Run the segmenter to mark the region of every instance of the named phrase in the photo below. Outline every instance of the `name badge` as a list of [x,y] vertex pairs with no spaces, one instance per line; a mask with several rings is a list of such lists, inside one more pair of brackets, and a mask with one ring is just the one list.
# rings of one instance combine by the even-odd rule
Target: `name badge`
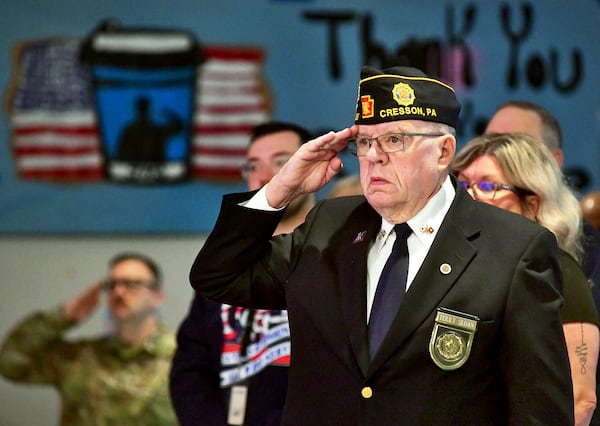
[[231,387],[229,406],[228,415],[228,421],[227,419],[229,425],[243,425],[245,415],[247,399],[248,387],[245,385],[235,385]]
[[473,315],[452,310],[441,307],[438,308],[434,326],[429,345],[429,350],[431,358],[436,365],[443,370],[455,370],[461,367],[467,360],[470,354],[472,343],[478,326],[479,318]]

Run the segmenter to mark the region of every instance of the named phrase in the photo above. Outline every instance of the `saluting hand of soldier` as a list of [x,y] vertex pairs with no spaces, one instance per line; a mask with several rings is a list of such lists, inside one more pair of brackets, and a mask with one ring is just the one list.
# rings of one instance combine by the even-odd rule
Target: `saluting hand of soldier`
[[97,282],[90,286],[84,291],[65,303],[63,307],[63,312],[66,318],[72,321],[79,322],[89,317],[99,304],[100,296],[102,289],[102,282]]

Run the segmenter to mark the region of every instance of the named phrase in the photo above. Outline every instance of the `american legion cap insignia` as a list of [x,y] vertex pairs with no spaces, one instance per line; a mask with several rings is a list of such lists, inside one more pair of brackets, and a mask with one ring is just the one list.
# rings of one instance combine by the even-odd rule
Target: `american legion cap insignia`
[[476,316],[441,307],[438,308],[434,326],[429,345],[429,350],[431,358],[437,366],[443,370],[454,370],[459,368],[467,361],[478,325],[480,319]]

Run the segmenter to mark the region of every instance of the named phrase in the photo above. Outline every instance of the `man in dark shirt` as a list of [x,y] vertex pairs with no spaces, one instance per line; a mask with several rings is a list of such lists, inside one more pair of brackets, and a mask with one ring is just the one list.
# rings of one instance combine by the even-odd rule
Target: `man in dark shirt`
[[[240,424],[251,425],[279,425],[286,396],[290,351],[289,327],[286,310],[246,309],[210,301],[196,294],[188,314],[178,330],[178,346],[175,354],[170,377],[170,388],[171,396],[179,421],[183,426]],[[294,124],[278,122],[269,122],[256,127],[252,133],[243,172],[249,190],[256,190],[264,186],[298,148],[311,137],[308,131]],[[315,195],[306,194],[295,201],[274,233],[289,233],[304,220],[306,214],[315,203]]]

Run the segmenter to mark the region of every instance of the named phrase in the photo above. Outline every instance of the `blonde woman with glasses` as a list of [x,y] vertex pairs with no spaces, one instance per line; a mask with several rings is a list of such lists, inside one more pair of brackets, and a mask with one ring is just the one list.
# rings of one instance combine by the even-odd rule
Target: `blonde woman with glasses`
[[484,135],[471,140],[459,151],[452,164],[452,171],[462,185],[474,199],[520,214],[544,226],[554,233],[561,249],[561,262],[563,270],[563,291],[564,301],[561,313],[571,370],[575,404],[575,425],[588,425],[596,406],[596,371],[599,347],[598,321],[590,286],[579,264],[581,257],[581,236],[582,216],[578,201],[566,182],[551,153],[545,146],[528,135],[515,133]]

